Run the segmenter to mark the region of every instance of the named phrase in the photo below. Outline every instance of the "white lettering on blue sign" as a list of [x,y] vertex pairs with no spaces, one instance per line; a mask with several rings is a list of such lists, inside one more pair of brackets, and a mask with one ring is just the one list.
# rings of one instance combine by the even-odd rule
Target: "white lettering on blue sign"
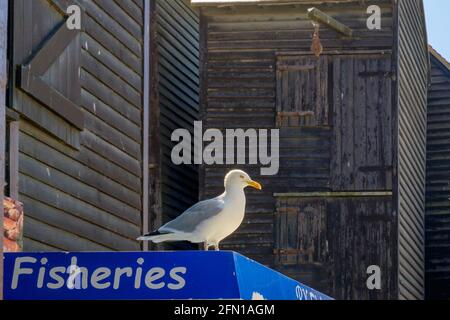
[[[15,258],[13,274],[11,284],[11,289],[16,290],[19,286],[21,277],[34,277],[37,269],[36,287],[40,289],[45,286],[49,289],[60,289],[65,285],[70,289],[87,289],[90,287],[101,290],[110,288],[111,287],[115,290],[120,289],[121,284],[124,279],[133,279],[135,289],[140,289],[143,284],[150,289],[158,290],[166,287],[172,290],[180,290],[187,284],[183,277],[187,272],[187,268],[182,266],[174,267],[169,270],[159,267],[153,267],[143,273],[141,265],[145,262],[143,258],[137,259],[138,267],[117,267],[113,270],[107,267],[99,267],[93,270],[77,266],[77,256],[72,257],[70,266],[56,266],[47,271],[46,265],[49,259],[43,258],[39,261],[32,257],[24,256]],[[50,279],[45,283],[45,278]]]
[[233,252],[178,251],[180,252],[78,252],[6,253],[4,261],[5,270],[4,295],[7,300],[53,299],[60,300],[81,299],[85,300],[148,299],[234,299],[297,300],[328,300],[330,297],[247,258]]
[[298,300],[322,300],[322,297],[321,297],[317,295],[313,292],[307,289],[306,287],[296,286],[295,291],[296,289],[296,295]]

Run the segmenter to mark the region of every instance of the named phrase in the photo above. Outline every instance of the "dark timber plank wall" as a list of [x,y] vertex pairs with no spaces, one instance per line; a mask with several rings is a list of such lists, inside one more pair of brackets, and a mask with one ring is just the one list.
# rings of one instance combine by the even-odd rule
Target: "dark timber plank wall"
[[[22,114],[20,126],[20,199],[25,205],[24,251],[51,250],[139,250],[139,243],[135,241],[141,230],[141,139],[142,83],[142,32],[143,28],[142,1],[80,0],[80,4],[83,10],[82,31],[53,64],[43,79],[68,96],[81,108],[84,116],[84,130],[79,130],[19,89],[14,89],[13,107]],[[14,1],[14,65],[23,64],[62,19],[63,1]]]
[[[201,40],[203,61],[202,66],[202,114],[205,128],[276,128],[277,68],[277,52],[282,56],[284,52],[310,52],[312,32],[312,26],[306,15],[306,9],[315,6],[355,30],[355,38],[344,39],[334,31],[322,25],[320,35],[323,46],[328,52],[360,50],[391,50],[393,46],[393,6],[390,0],[378,2],[382,9],[382,31],[370,32],[366,26],[366,7],[358,1],[348,1],[329,3],[310,1],[278,6],[273,0],[271,5],[244,3],[231,7],[226,4],[202,6]],[[245,170],[256,180],[262,181],[263,191],[247,190],[246,218],[237,232],[224,242],[223,248],[239,251],[263,263],[274,265],[275,230],[274,226],[276,199],[272,194],[280,192],[324,191],[331,190],[330,177],[331,143],[332,130],[330,124],[312,127],[294,128],[282,128],[280,134],[280,172],[274,177],[260,176],[259,166],[239,165],[230,166],[224,165],[203,166],[200,174],[201,198],[207,198],[223,192],[223,176],[231,168],[239,167]],[[396,287],[391,285],[386,297],[392,297]],[[338,293],[340,298],[350,297],[348,292]],[[393,187],[389,181],[384,181],[383,188]],[[385,64],[373,63],[372,67],[381,67]],[[387,247],[395,251],[395,245]]]
[[[1,170],[5,170],[6,164],[6,132],[6,96],[7,98],[6,90],[8,81],[7,80],[7,75],[8,31],[7,33],[8,25],[8,1],[4,0],[0,2],[0,78],[0,122],[0,166]],[[0,219],[0,242],[2,246],[0,249],[0,256],[2,260],[0,263],[0,300],[3,300],[3,235],[4,231],[3,226],[3,210],[4,188],[0,192],[0,211],[2,215]],[[5,181],[5,171],[0,173],[0,181]]]
[[424,231],[426,140],[427,114],[426,116],[428,75],[428,59],[423,7],[422,1],[401,0],[399,4],[399,31],[398,102],[399,124],[398,159],[399,163],[398,174],[399,214],[399,299],[424,299]]
[[431,58],[431,83],[428,93],[427,175],[426,196],[426,271],[426,299],[450,299],[450,204],[449,200],[450,194],[449,182],[450,178],[450,137],[449,133],[450,123],[450,64],[441,57],[434,49],[430,48]]
[[157,47],[158,61],[158,72],[161,143],[161,155],[162,175],[161,179],[162,201],[162,217],[163,223],[173,219],[198,200],[198,170],[196,165],[173,165],[171,158],[171,152],[176,143],[171,141],[171,133],[178,128],[186,128],[193,134],[194,121],[199,118],[199,19],[198,12],[190,6],[189,1],[181,0],[174,1],[156,0]]

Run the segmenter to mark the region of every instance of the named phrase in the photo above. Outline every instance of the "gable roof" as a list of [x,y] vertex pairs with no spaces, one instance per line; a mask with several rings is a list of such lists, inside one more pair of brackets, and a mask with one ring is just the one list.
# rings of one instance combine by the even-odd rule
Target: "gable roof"
[[429,52],[443,67],[447,69],[448,72],[450,72],[450,63],[430,45],[428,47]]

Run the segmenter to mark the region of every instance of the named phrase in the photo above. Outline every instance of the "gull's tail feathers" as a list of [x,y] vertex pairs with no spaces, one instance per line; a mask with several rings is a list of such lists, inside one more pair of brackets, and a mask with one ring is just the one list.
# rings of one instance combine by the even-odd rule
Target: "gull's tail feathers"
[[155,232],[137,238],[137,240],[144,241],[151,241],[154,243],[159,243],[169,241],[181,241],[186,240],[186,238],[183,234],[175,233],[163,233]]

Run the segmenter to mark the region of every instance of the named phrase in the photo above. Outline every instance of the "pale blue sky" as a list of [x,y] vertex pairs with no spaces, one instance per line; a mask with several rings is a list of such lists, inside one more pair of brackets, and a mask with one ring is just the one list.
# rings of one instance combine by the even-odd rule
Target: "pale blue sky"
[[426,17],[427,21],[428,38],[428,42],[443,56],[450,62],[450,0],[424,0]]

